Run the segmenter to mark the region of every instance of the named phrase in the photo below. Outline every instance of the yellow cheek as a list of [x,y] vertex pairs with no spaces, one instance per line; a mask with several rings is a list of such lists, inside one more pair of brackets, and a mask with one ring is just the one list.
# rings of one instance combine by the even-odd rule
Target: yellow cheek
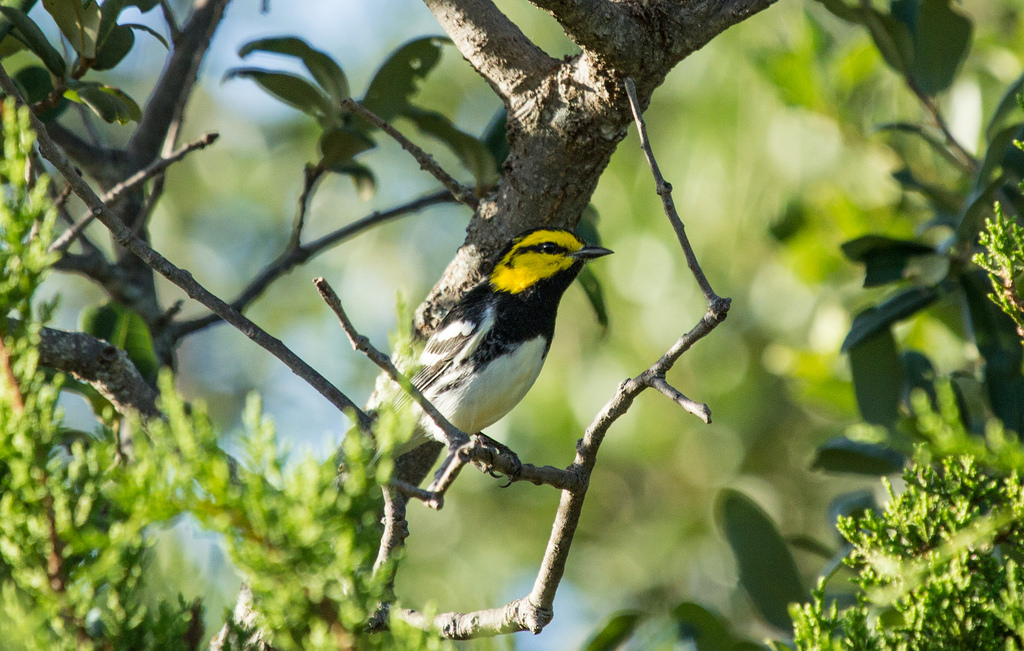
[[519,293],[537,282],[571,266],[574,261],[564,256],[555,256],[531,253],[520,255],[498,266],[492,274],[491,282],[495,289],[512,293]]

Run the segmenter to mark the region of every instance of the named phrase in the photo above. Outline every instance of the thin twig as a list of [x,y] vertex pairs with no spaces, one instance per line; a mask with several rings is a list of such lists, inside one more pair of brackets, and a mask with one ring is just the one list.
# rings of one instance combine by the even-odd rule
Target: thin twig
[[336,315],[353,348],[362,353],[383,371],[417,403],[443,433],[450,449],[454,450],[470,442],[469,437],[451,424],[408,378],[396,368],[389,356],[374,347],[366,337],[358,333],[346,313],[335,291],[323,277],[316,277],[313,282],[322,298]]
[[[213,143],[220,135],[215,132],[210,132],[176,150],[168,157],[158,159],[114,186],[100,198],[108,207],[114,204],[123,197],[126,193],[167,169],[171,165],[179,161],[192,152],[206,147]],[[96,216],[91,211],[78,220],[73,227],[64,232],[52,242],[49,251],[65,251],[93,220]]]
[[[453,198],[448,190],[442,190],[424,196],[385,211],[376,211],[304,245],[288,246],[275,260],[265,267],[231,303],[231,307],[240,312],[262,294],[270,284],[297,266],[311,259],[335,245],[352,238],[373,227],[437,204],[451,202]],[[220,322],[220,317],[214,313],[203,317],[173,325],[173,339],[177,340],[192,333]]]
[[[281,342],[234,309],[195,280],[189,272],[176,266],[138,237],[115,215],[111,212],[49,136],[44,125],[29,111],[30,124],[37,135],[37,144],[41,153],[72,186],[76,194],[111,233],[116,243],[131,251],[151,268],[185,291],[187,295],[201,303],[287,365],[292,371],[339,409],[354,418],[363,430],[369,430],[371,420],[353,401]],[[26,106],[24,98],[0,63],[0,88],[20,106]]]
[[691,245],[685,233],[685,228],[675,208],[671,193],[672,187],[663,177],[653,154],[638,100],[635,85],[632,79],[627,77],[624,83],[640,139],[640,144],[654,176],[657,194],[661,197],[666,214],[676,234],[684,253],[688,265],[702,291],[709,306],[714,302],[722,300],[711,287],[697,260]]
[[460,202],[475,209],[480,201],[474,194],[471,189],[461,184],[441,168],[439,164],[428,154],[398,131],[386,121],[351,98],[345,98],[341,103],[344,108],[358,115],[369,122],[374,126],[382,130],[413,156],[423,170],[431,174],[436,179]]

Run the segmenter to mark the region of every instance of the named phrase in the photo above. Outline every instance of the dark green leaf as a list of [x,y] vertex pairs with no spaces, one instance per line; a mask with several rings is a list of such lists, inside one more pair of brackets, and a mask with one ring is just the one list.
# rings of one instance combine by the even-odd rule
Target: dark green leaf
[[459,159],[462,164],[470,171],[480,188],[490,188],[497,180],[497,166],[486,146],[478,139],[457,129],[447,118],[439,113],[408,105],[400,112],[402,116],[414,122],[420,130],[436,138],[446,145]]
[[613,651],[631,636],[640,621],[641,613],[629,611],[613,615],[607,622],[590,640],[584,648],[588,651]]
[[296,37],[273,37],[252,41],[244,45],[237,54],[243,58],[256,51],[280,54],[295,57],[301,60],[314,79],[326,92],[335,104],[350,96],[347,79],[341,67],[327,54],[310,46],[306,41]]
[[849,355],[855,393],[859,409],[864,420],[869,423],[891,427],[895,426],[899,416],[900,399],[904,380],[904,373],[894,338],[888,328],[883,328],[846,349]]
[[883,123],[876,128],[880,131],[886,131],[907,133],[915,135],[919,137],[926,143],[938,154],[950,160],[955,164],[958,164],[958,160],[951,154],[945,138],[934,130],[919,124],[904,122]]
[[956,224],[956,240],[960,245],[974,246],[986,218],[993,214],[993,205],[998,191],[1007,186],[1001,175],[996,178],[982,185],[975,187],[968,198]]
[[[905,167],[892,173],[893,178],[899,182],[904,189],[921,193],[937,211],[948,213],[954,213],[959,211],[962,201],[962,197],[945,189],[938,185],[925,182],[920,179],[908,168]],[[949,154],[947,149],[938,150],[940,154]]]
[[847,242],[842,245],[843,252],[850,259],[865,264],[866,272],[864,287],[878,286],[902,279],[904,270],[912,257],[936,253],[932,247],[917,242],[896,239],[875,235],[868,235]]
[[602,328],[607,328],[609,323],[609,319],[602,286],[597,277],[589,267],[584,266],[577,278],[584,291],[595,313],[597,319]]
[[737,562],[740,582],[765,620],[780,629],[789,629],[792,624],[787,610],[790,603],[806,601],[808,595],[801,582],[794,559],[771,519],[750,499],[738,491],[724,488],[719,495],[716,513],[718,523],[726,537]]
[[685,601],[679,604],[674,608],[671,615],[677,626],[679,642],[692,642],[695,646],[697,651],[732,651],[735,641],[729,629],[728,622],[719,615],[694,602]]
[[0,11],[3,15],[16,29],[16,36],[41,60],[48,70],[58,77],[63,77],[66,70],[66,64],[60,53],[51,45],[37,25],[24,13],[13,7],[0,7]]
[[407,107],[410,98],[416,91],[418,81],[424,78],[435,66],[439,60],[442,46],[451,41],[444,37],[433,36],[413,40],[399,47],[387,60],[376,73],[370,84],[361,104],[385,120],[390,122]]
[[45,68],[33,65],[20,69],[13,78],[28,103],[33,104],[40,101],[49,96],[53,89],[52,79],[50,74]]
[[102,49],[110,35],[117,25],[117,21],[122,10],[125,4],[125,0],[105,0],[100,9],[100,21],[98,29],[97,41],[98,51]]
[[135,312],[121,305],[113,303],[106,303],[84,310],[81,317],[81,326],[83,331],[106,341],[124,350],[141,374],[148,380],[156,379],[158,364],[149,330],[141,316]]
[[936,396],[934,384],[936,377],[934,368],[929,358],[918,351],[909,350],[902,353],[901,358],[905,374],[905,380],[901,400],[906,405],[910,405],[910,394],[916,389],[924,390],[932,399],[934,404]]
[[1021,374],[1021,366],[1024,361],[1024,350],[1012,319],[987,297],[992,290],[990,282],[982,272],[963,274],[960,279],[965,294],[972,332],[976,346],[985,360],[985,384],[993,411],[1006,427],[1018,433],[1024,432],[1024,378]]
[[842,352],[846,352],[864,340],[883,330],[887,330],[890,325],[910,316],[934,302],[940,295],[938,288],[930,286],[912,288],[902,292],[876,307],[870,308],[860,313],[856,316],[849,332],[841,348]]
[[[23,14],[27,15],[35,5],[38,0],[0,0],[0,5],[16,9]],[[0,41],[3,41],[6,36],[11,32],[14,27],[13,23],[0,13]]]
[[998,131],[1004,117],[1014,111],[1017,107],[1018,96],[1024,91],[1024,72],[1016,80],[1009,85],[1003,95],[992,114],[985,131],[986,139],[991,142]]
[[318,118],[331,114],[333,109],[329,99],[320,90],[307,80],[294,74],[257,68],[235,68],[229,70],[224,77],[225,81],[237,77],[248,78],[255,81],[270,94],[285,103],[305,113]]
[[950,7],[949,0],[922,0],[914,32],[914,51],[913,64],[908,71],[919,89],[930,97],[950,87],[970,47],[972,32],[972,24],[970,20]]
[[135,42],[134,30],[127,26],[115,26],[103,43],[98,51],[97,58],[92,67],[96,70],[107,70],[113,68],[128,55]]
[[892,15],[883,13],[869,7],[861,8],[861,21],[867,28],[881,55],[888,65],[901,74],[906,73],[912,64],[914,53],[914,46],[911,33],[905,23]]
[[116,122],[123,125],[132,120],[138,121],[141,117],[141,110],[132,98],[119,89],[91,82],[78,82],[72,88],[65,92],[65,97],[69,100],[82,103],[86,105],[105,121],[111,123]]
[[485,146],[491,154],[493,160],[496,166],[495,173],[500,175],[502,165],[509,153],[509,148],[506,131],[507,119],[506,111],[502,107],[493,117],[483,133],[482,140]]
[[371,170],[365,166],[355,162],[349,164],[338,168],[331,169],[332,171],[350,176],[355,186],[358,198],[362,201],[367,201],[375,194],[377,187],[375,176]]
[[1019,151],[1013,142],[1024,137],[1024,123],[1015,123],[1005,127],[992,136],[975,179],[975,189],[987,183],[993,176],[996,170],[1005,165],[1008,157],[1011,153]]
[[146,13],[155,7],[159,4],[159,0],[127,0],[126,5],[137,7],[141,13]]
[[133,30],[146,32],[158,40],[166,49],[170,50],[170,45],[164,36],[149,26],[142,24],[132,23],[128,23],[123,26],[133,29]]
[[340,168],[350,163],[356,155],[375,147],[375,142],[363,133],[349,128],[333,128],[322,133],[319,142],[319,148],[322,156],[320,164],[323,168],[330,169]]
[[601,245],[601,238],[597,226],[599,218],[599,212],[591,202],[583,210],[581,214],[575,230],[576,234],[586,242],[591,245]]
[[863,15],[859,7],[853,6],[846,3],[841,0],[816,0],[825,8],[834,15],[839,18],[846,21],[858,24],[863,24]]
[[818,447],[811,468],[830,472],[880,476],[888,475],[899,472],[903,469],[905,459],[902,455],[891,449],[880,445],[853,441],[845,437],[836,437]]
[[825,544],[810,535],[801,534],[786,537],[786,542],[790,547],[804,551],[819,557],[825,560],[832,558],[836,553],[836,549]]

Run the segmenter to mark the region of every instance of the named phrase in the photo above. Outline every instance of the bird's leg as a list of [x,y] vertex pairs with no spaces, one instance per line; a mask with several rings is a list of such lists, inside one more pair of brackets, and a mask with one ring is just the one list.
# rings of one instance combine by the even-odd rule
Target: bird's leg
[[522,471],[522,464],[516,453],[507,446],[481,432],[474,435],[481,453],[475,456],[474,463],[480,470],[496,478],[505,477],[509,480],[503,487],[511,485],[518,477]]

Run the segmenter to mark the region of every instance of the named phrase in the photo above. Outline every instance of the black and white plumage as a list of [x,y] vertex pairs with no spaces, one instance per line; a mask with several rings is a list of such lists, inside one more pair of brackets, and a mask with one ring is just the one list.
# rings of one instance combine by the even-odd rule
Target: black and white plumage
[[[538,377],[550,347],[560,298],[588,260],[611,253],[608,249],[588,245],[570,231],[559,229],[533,229],[515,238],[502,251],[487,278],[468,292],[448,313],[428,340],[420,358],[422,367],[411,380],[451,423],[464,432],[474,434],[495,423],[521,401]],[[426,434],[444,440],[425,416],[421,421]]]

